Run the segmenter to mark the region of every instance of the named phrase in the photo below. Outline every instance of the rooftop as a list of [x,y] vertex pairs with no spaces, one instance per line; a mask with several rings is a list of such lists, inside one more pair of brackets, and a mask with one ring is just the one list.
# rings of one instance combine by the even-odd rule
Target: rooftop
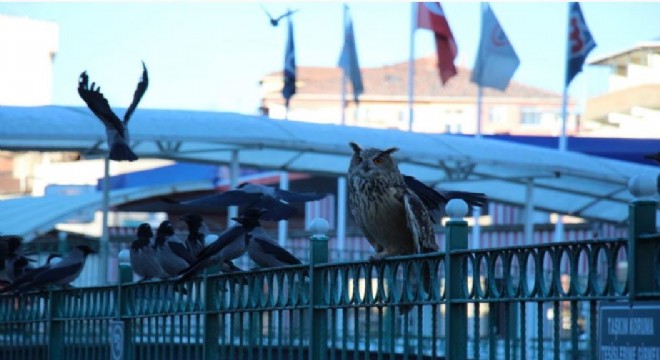
[[[458,75],[450,79],[446,85],[442,86],[438,75],[435,57],[425,57],[415,60],[415,94],[416,98],[431,97],[462,97],[475,98],[478,86],[470,81],[472,70],[462,67],[458,67]],[[375,68],[362,68],[362,74],[365,91],[361,98],[367,99],[371,97],[396,96],[406,97],[408,93],[408,61]],[[341,70],[337,67],[312,67],[298,66],[297,73],[298,95],[313,95],[340,94]],[[490,97],[550,99],[559,100],[562,96],[553,92],[512,81],[505,92],[484,87],[484,95]],[[266,75],[264,79],[272,78],[281,79],[282,72],[275,72]]]

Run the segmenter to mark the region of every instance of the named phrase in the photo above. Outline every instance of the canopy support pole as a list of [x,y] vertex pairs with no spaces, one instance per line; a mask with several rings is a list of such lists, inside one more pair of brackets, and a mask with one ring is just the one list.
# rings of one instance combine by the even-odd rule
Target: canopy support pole
[[[240,169],[239,156],[239,150],[232,150],[231,155],[231,159],[229,172],[230,182],[230,189],[235,189],[238,185],[238,181]],[[238,206],[229,206],[227,213],[227,226],[228,228],[234,224],[232,218],[238,216]]]
[[109,234],[108,227],[109,205],[109,187],[110,189],[109,179],[110,163],[109,154],[107,154],[104,159],[104,174],[102,186],[103,195],[102,200],[102,232],[99,244],[100,269],[99,270],[100,285],[106,285],[108,282],[108,252]]

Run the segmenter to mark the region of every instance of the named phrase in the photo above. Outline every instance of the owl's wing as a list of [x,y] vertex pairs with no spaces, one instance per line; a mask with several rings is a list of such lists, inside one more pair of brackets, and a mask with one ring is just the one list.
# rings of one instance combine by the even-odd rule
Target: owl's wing
[[413,237],[415,253],[424,253],[437,251],[438,247],[435,241],[432,218],[424,204],[417,195],[409,189],[406,189],[403,197],[407,223],[409,229],[411,230]]

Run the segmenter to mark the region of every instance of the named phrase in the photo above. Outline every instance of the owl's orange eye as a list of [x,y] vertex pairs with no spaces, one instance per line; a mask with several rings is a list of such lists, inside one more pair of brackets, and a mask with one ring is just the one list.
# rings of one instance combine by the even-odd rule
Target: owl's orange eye
[[363,158],[358,156],[357,158],[356,156],[356,161],[357,163],[361,163],[363,160]]
[[373,161],[374,164],[379,165],[383,163],[383,159],[379,157],[377,159],[376,157]]

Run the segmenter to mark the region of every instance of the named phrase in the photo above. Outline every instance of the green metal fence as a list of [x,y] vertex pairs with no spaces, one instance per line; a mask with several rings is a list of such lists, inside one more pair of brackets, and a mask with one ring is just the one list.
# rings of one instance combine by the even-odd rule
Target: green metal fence
[[276,269],[246,271],[241,273],[205,275],[180,285],[170,281],[133,283],[130,266],[120,264],[120,285],[0,296],[0,359],[261,359],[439,359],[597,359],[597,308],[601,302],[660,298],[660,238],[655,225],[657,202],[639,201],[630,204],[630,238],[599,240],[477,250],[467,250],[467,222],[453,219],[447,223],[447,252],[391,258],[378,262],[352,262],[328,263],[327,237],[321,234],[310,237],[310,264]]

